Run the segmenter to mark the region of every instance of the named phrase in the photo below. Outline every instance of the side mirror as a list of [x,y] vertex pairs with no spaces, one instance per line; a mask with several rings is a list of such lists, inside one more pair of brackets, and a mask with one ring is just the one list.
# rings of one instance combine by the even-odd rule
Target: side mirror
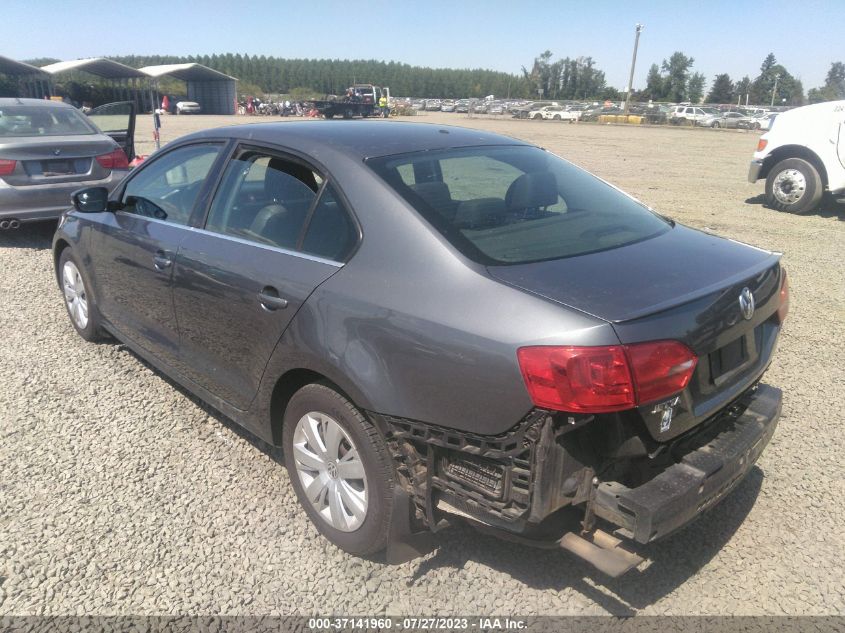
[[82,213],[97,213],[107,211],[109,207],[108,203],[109,193],[108,189],[104,187],[89,187],[74,192],[71,197],[74,209]]

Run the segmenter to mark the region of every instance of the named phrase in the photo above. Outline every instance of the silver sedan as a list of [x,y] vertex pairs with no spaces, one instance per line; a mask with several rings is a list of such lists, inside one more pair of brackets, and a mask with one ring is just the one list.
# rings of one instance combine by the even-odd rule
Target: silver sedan
[[[70,105],[59,102],[31,99],[1,98],[0,103],[0,230],[13,229],[26,222],[56,219],[70,206],[70,196],[73,191],[87,186],[100,186],[112,190],[129,171],[127,152],[110,136],[103,132],[87,117]],[[130,112],[124,116],[113,113],[107,118],[121,128],[122,138],[131,138],[134,125],[116,123],[117,119],[126,120],[135,113]]]

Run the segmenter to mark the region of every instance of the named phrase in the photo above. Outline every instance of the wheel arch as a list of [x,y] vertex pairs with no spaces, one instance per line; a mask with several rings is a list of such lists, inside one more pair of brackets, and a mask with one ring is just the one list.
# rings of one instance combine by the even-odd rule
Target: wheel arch
[[53,255],[54,273],[58,284],[61,285],[61,273],[59,270],[59,263],[64,250],[71,247],[70,243],[66,239],[60,238],[55,243],[53,251]]
[[818,172],[822,182],[823,189],[827,189],[828,185],[828,176],[823,162],[813,150],[801,145],[785,145],[774,150],[764,159],[762,168],[758,177],[760,179],[766,179],[770,171],[777,163],[790,158],[797,158],[805,160],[811,164]]
[[269,420],[272,443],[277,446],[281,446],[282,442],[284,422],[284,414],[291,399],[298,390],[309,384],[318,383],[323,384],[333,389],[364,412],[368,408],[362,394],[350,384],[345,387],[339,383],[347,381],[332,379],[327,373],[304,367],[298,367],[286,371],[276,379],[270,394],[269,409]]

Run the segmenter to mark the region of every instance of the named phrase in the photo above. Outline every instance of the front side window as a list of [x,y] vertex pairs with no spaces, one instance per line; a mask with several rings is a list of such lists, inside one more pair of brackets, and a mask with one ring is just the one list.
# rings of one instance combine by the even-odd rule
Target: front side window
[[188,222],[198,195],[220,150],[220,144],[202,144],[182,147],[171,151],[145,167],[127,183],[122,199],[125,212],[184,225]]
[[367,164],[391,186],[460,251],[477,262],[489,265],[522,263],[567,257],[614,248],[649,238],[670,230],[671,224],[628,196],[583,170],[539,148],[527,146],[489,146],[414,153],[367,160]]
[[316,198],[322,179],[317,173],[298,162],[259,151],[245,150],[228,164],[220,187],[214,199],[206,225],[207,230],[286,249],[295,249],[308,214]]

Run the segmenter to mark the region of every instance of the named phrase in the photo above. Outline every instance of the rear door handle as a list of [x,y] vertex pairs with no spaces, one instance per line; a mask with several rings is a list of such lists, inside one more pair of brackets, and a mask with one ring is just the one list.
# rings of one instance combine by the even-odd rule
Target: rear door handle
[[158,250],[155,254],[153,259],[155,268],[160,271],[165,270],[171,266],[173,261],[171,255],[162,250]]
[[269,311],[273,311],[286,308],[288,304],[287,300],[279,296],[277,289],[267,286],[257,295],[260,303],[263,308]]

